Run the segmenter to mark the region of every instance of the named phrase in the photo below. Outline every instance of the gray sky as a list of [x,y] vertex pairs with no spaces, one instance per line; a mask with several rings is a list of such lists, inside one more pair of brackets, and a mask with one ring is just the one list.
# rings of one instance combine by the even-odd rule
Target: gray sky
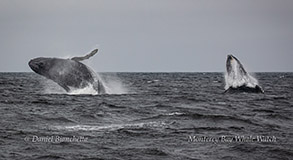
[[287,0],[77,0],[0,0],[0,72],[14,72],[31,71],[27,64],[30,59],[37,57],[62,57],[79,56],[89,52],[97,46],[100,52],[88,62],[93,69],[98,72],[199,72],[212,71],[221,72],[225,71],[226,54],[233,53],[244,65],[250,72],[265,71],[293,71],[293,0]]

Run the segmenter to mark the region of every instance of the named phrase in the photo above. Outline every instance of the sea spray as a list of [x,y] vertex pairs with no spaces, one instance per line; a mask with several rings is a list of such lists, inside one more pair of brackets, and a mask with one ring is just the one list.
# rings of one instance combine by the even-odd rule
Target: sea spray
[[110,73],[112,74],[101,74],[101,78],[106,89],[106,92],[109,94],[127,94],[129,91],[128,87],[124,85],[122,81],[115,73]]
[[105,90],[105,94],[127,94],[129,90],[128,89],[122,82],[122,80],[114,73],[102,74],[104,73],[99,73],[95,72],[91,67],[88,66],[92,66],[92,62],[91,59],[84,61],[84,63],[87,64],[87,67],[90,71],[93,77],[96,84],[98,83],[103,86]]

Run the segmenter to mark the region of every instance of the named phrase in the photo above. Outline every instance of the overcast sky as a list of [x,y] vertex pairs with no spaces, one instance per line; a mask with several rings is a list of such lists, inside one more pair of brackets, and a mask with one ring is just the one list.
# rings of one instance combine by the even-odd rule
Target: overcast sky
[[95,71],[100,72],[204,72],[208,71],[225,72],[226,55],[232,53],[239,59],[250,72],[270,71],[293,71],[293,0],[287,0],[77,0],[0,0],[0,72],[14,72],[31,71],[27,63],[31,59],[37,57],[66,57],[83,55],[95,48],[99,48],[99,52],[87,62]]

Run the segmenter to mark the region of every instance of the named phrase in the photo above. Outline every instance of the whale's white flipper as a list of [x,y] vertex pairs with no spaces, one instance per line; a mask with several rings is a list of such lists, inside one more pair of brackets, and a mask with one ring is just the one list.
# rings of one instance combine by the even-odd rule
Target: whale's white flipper
[[98,52],[98,49],[93,50],[91,53],[90,53],[84,56],[80,57],[75,57],[71,58],[71,60],[78,61],[82,61],[88,59],[93,56]]

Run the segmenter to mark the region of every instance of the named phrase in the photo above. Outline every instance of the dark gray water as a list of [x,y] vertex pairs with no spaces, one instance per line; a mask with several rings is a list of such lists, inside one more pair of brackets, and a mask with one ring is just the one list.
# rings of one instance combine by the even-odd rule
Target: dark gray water
[[245,93],[231,94],[222,94],[224,90],[224,80],[223,73],[105,73],[101,76],[106,80],[118,77],[127,90],[126,94],[96,95],[79,95],[55,94],[49,93],[44,78],[33,73],[0,73],[0,112],[1,116],[0,129],[0,159],[97,159],[180,159],[184,160],[193,159],[289,159],[293,159],[293,128],[292,113],[293,102],[292,98],[293,88],[293,73],[255,73],[266,94],[249,94]]

